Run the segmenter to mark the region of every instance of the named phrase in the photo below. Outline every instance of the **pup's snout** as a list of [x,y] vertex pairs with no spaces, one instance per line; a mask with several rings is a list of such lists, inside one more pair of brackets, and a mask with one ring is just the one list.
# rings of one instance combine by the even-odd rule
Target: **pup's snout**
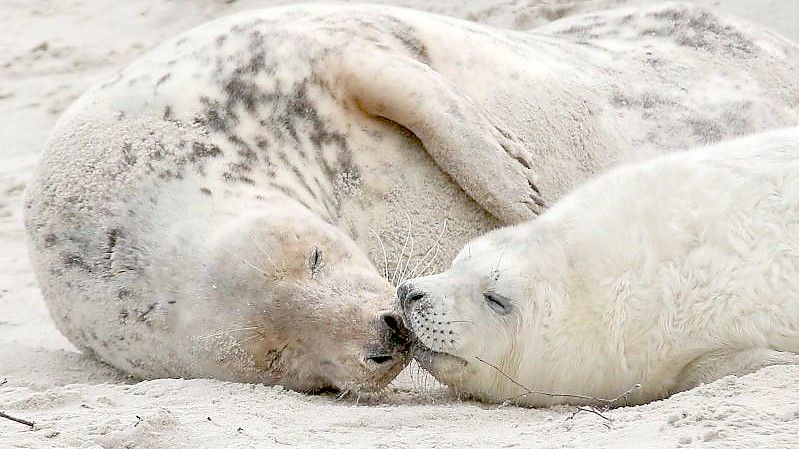
[[425,298],[427,293],[408,282],[406,282],[399,286],[397,290],[397,299],[402,310],[406,310],[415,303]]

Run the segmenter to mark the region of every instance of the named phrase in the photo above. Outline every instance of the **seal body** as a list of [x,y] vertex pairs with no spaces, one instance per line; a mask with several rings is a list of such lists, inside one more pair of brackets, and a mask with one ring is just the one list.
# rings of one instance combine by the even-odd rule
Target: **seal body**
[[[526,406],[565,403],[592,404],[592,398],[615,398],[637,384],[627,403],[647,402],[731,374],[745,374],[771,364],[799,363],[799,157],[799,128],[774,131],[684,153],[620,167],[576,189],[536,220],[489,233],[466,245],[447,272],[409,281],[398,289],[405,316],[419,343],[418,359],[441,381],[490,401],[513,399]],[[527,393],[518,384],[534,391],[576,396],[549,396]]]
[[[58,328],[78,347],[137,377],[207,377],[282,384],[297,389],[380,387],[408,360],[397,320],[379,311],[390,306],[393,284],[440,265],[466,241],[499,225],[530,219],[582,179],[622,159],[676,149],[672,141],[696,143],[779,125],[797,118],[797,46],[769,33],[734,23],[680,5],[588,16],[534,33],[511,32],[404,9],[369,6],[307,5],[250,12],[211,22],[162,45],[79,99],[58,122],[27,193],[26,220],[31,258],[46,301]],[[708,96],[696,79],[719,80],[723,77],[737,97]],[[721,45],[732,33],[740,39],[741,48]],[[716,24],[709,38],[699,23]]]

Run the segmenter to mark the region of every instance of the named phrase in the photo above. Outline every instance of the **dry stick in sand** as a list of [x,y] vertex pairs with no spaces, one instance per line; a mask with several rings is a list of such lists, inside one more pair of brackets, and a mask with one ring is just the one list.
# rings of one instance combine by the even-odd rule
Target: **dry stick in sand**
[[[601,407],[592,405],[585,407],[577,407],[577,410],[567,419],[573,419],[575,415],[581,412],[588,412],[597,415],[610,423],[613,421],[602,413],[610,409],[616,403],[625,398],[634,391],[641,388],[641,384],[635,384],[624,392],[616,397],[611,399],[594,397],[590,396],[573,394],[563,394],[553,393],[531,390],[514,379],[507,374],[498,367],[486,361],[479,357],[474,357],[479,361],[491,367],[511,382],[526,392],[503,401],[503,405],[511,402],[519,398],[532,394],[537,394],[550,397],[558,397],[582,399],[589,400],[601,403]],[[609,424],[605,425],[609,428]]]
[[[32,428],[34,427],[34,423],[33,422],[18,418],[13,417],[2,412],[0,412],[0,418],[3,418],[16,422],[26,425]],[[9,381],[6,379],[2,379],[4,380],[0,381],[0,386],[1,386],[7,383]]]
[[32,428],[34,427],[34,423],[30,421],[23,419],[14,417],[9,415],[2,412],[0,412],[0,418],[4,418],[22,424],[26,425]]

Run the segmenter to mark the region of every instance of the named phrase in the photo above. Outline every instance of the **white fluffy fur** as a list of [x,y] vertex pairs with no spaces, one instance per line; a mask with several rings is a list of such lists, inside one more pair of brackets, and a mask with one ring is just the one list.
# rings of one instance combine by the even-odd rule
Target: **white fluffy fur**
[[[616,169],[573,191],[537,220],[492,232],[465,246],[448,272],[409,281],[413,289],[427,295],[406,307],[407,317],[423,346],[443,354],[434,354],[427,364],[439,380],[479,397],[499,402],[525,392],[498,372],[502,371],[531,390],[612,398],[638,383],[642,387],[630,396],[629,403],[647,402],[728,374],[744,374],[770,364],[799,363],[799,231],[799,127],[762,134]],[[521,404],[585,403],[591,400],[529,394],[516,399]],[[484,292],[495,292],[509,299],[510,314],[497,314],[487,303]],[[500,369],[478,361],[478,357]]]

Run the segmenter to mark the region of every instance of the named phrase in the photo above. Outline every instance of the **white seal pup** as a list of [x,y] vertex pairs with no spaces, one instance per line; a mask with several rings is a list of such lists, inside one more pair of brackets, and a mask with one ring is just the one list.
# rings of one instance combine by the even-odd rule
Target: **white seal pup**
[[[541,33],[518,33],[398,8],[314,4],[248,12],[200,26],[155,49],[85,95],[60,119],[27,192],[26,223],[33,266],[55,324],[76,346],[137,377],[206,377],[282,384],[299,390],[380,387],[407,361],[396,318],[379,312],[391,304],[394,282],[428,265],[385,257],[371,227],[382,237],[387,254],[402,255],[409,216],[417,245],[406,253],[433,247],[446,216],[448,233],[440,242],[442,256],[449,257],[466,241],[499,225],[529,219],[577,182],[628,155],[671,150],[671,141],[699,142],[783,124],[797,116],[797,47],[775,35],[679,5],[593,15]],[[731,83],[733,94],[707,96],[703,78],[719,89]]]
[[[592,398],[614,398],[639,383],[626,402],[632,404],[655,400],[726,375],[749,373],[767,365],[799,362],[799,127],[769,132],[692,151],[620,167],[574,190],[536,220],[491,232],[466,245],[445,273],[410,280],[398,288],[398,299],[408,326],[416,337],[416,358],[439,380],[461,391],[489,401],[513,400],[522,405],[543,406],[559,403],[591,404]],[[528,394],[519,384],[533,391],[579,396]]]

